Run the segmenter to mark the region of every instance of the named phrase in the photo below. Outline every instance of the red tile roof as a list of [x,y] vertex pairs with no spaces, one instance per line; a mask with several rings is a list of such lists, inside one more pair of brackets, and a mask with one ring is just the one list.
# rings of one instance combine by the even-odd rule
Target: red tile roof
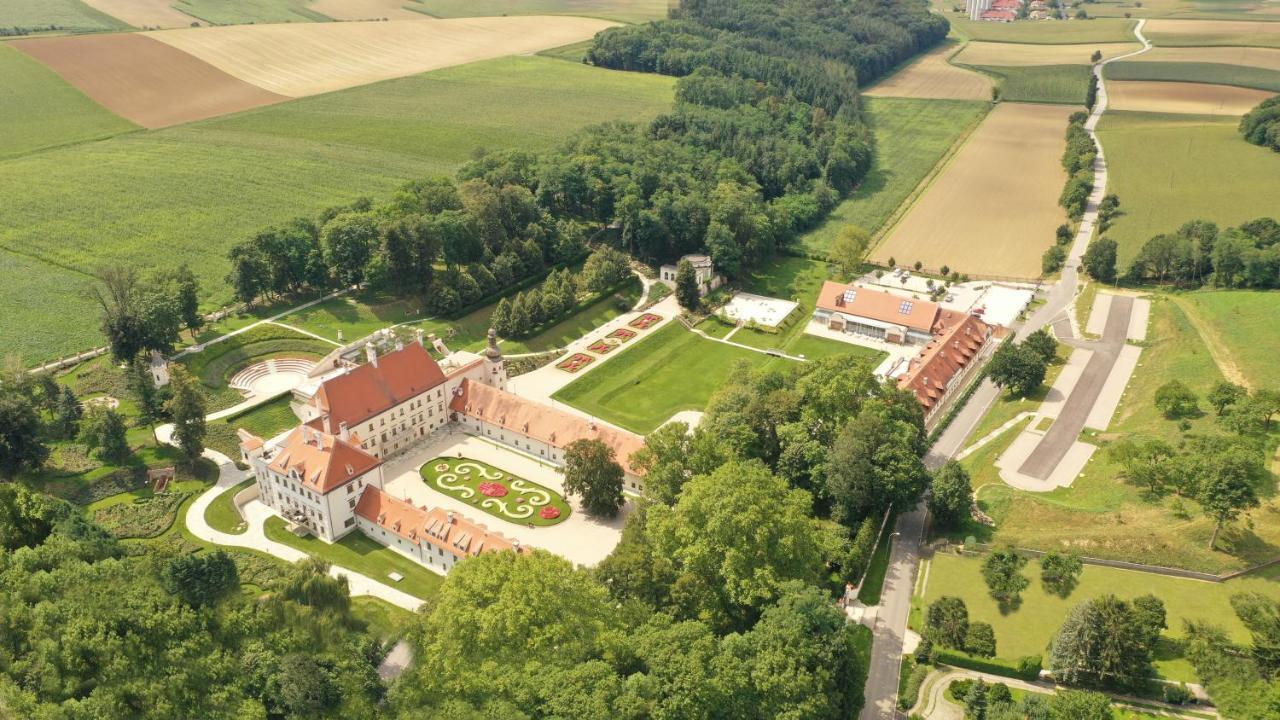
[[928,414],[946,393],[948,383],[969,364],[992,334],[992,327],[973,315],[965,315],[926,346],[909,364],[907,371],[898,378],[899,387],[913,392]]
[[357,515],[415,544],[427,544],[442,548],[458,556],[475,556],[483,553],[517,549],[512,541],[458,514],[439,508],[425,510],[369,485],[362,493],[355,510]]
[[987,10],[981,14],[981,19],[1011,21],[1015,19],[1015,13],[1007,10]]
[[382,462],[359,447],[332,435],[305,425],[297,427],[290,433],[270,461],[268,467],[272,470],[286,476],[296,470],[304,486],[321,493],[326,493],[376,468]]
[[930,301],[903,297],[886,291],[825,281],[816,302],[818,308],[853,316],[865,317],[882,322],[905,326],[926,333],[932,331],[939,309],[938,305]]
[[378,358],[376,363],[366,363],[325,381],[315,396],[320,409],[327,417],[325,431],[337,434],[343,421],[353,430],[358,423],[383,412],[445,382],[445,376],[439,365],[420,344],[411,343],[400,349],[386,354]]
[[477,418],[561,449],[578,439],[598,439],[614,450],[616,461],[630,474],[643,476],[643,471],[633,466],[630,461],[632,454],[644,446],[644,439],[638,435],[589,421],[579,416],[467,379],[460,385],[460,392],[450,401],[450,407],[454,412]]

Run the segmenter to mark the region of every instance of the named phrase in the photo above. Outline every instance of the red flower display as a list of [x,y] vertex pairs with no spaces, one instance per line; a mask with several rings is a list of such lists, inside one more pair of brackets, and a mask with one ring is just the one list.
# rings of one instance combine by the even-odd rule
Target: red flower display
[[486,496],[491,497],[502,497],[508,494],[508,489],[504,484],[493,482],[481,482],[478,487],[481,493]]
[[539,512],[539,517],[546,520],[551,520],[560,517],[561,513],[556,507],[548,505],[542,508]]
[[632,327],[644,330],[662,321],[662,316],[651,313],[646,313],[627,323]]

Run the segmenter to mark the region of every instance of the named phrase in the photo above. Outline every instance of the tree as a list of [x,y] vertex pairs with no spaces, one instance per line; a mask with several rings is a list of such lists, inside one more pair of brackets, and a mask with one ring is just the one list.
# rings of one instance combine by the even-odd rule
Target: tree
[[968,690],[964,700],[965,717],[975,720],[986,720],[988,705],[988,686],[980,676]]
[[968,472],[957,462],[949,461],[934,473],[931,485],[932,491],[928,501],[928,509],[940,526],[953,528],[961,525],[969,519],[973,493]]
[[997,653],[996,639],[992,626],[984,622],[974,622],[969,625],[968,632],[964,640],[963,649],[970,654],[982,657],[995,657]]
[[1251,480],[1252,469],[1248,459],[1232,453],[1222,453],[1201,459],[1201,473],[1196,495],[1204,513],[1215,521],[1215,528],[1208,543],[1211,550],[1215,547],[1217,538],[1224,524],[1234,519],[1245,509],[1256,506],[1258,502]]
[[350,606],[350,596],[346,576],[332,577],[329,574],[330,563],[319,558],[308,556],[294,565],[278,586],[282,596],[300,604],[345,616]]
[[690,431],[687,424],[678,421],[665,424],[645,437],[645,445],[633,453],[630,459],[632,466],[644,473],[644,493],[646,498],[668,505],[675,503],[687,481],[697,475],[707,475],[729,460],[729,453],[714,434],[701,427]]
[[1041,354],[1024,344],[1005,343],[994,353],[988,365],[987,374],[994,384],[1008,391],[1015,396],[1025,397],[1040,387],[1047,371],[1046,362]]
[[1055,243],[1059,245],[1067,245],[1071,240],[1073,236],[1072,230],[1070,225],[1065,223],[1058,226],[1055,231]]
[[174,364],[170,368],[170,382],[171,396],[165,405],[173,424],[172,438],[190,461],[194,461],[204,450],[203,442],[206,432],[205,416],[206,410],[204,398],[196,386],[196,382],[183,366]]
[[1101,50],[1095,50],[1091,56],[1091,62],[1096,63],[1100,61],[1103,56]]
[[1238,616],[1251,633],[1252,641],[1250,652],[1254,662],[1264,677],[1275,677],[1280,670],[1280,602],[1257,592],[1233,594],[1230,599],[1233,608]]
[[347,286],[359,283],[364,279],[365,271],[379,240],[379,232],[373,214],[364,212],[343,212],[325,223],[320,231],[320,242],[325,263],[329,268],[333,278],[341,285]]
[[1057,357],[1057,341],[1048,328],[1042,328],[1026,336],[1021,343],[1041,357],[1046,364],[1052,363]]
[[1042,275],[1047,276],[1051,275],[1061,269],[1065,263],[1066,259],[1066,252],[1062,246],[1054,245],[1046,249],[1042,256]]
[[39,468],[48,457],[49,451],[41,437],[41,423],[32,401],[28,396],[12,391],[7,386],[0,386],[0,476],[13,480],[22,470]]
[[614,518],[625,502],[623,495],[624,470],[615,459],[614,450],[601,441],[594,439],[580,439],[569,444],[565,449],[564,481],[563,485],[566,495],[580,495],[584,509],[590,516]]
[[1149,625],[1145,627],[1131,605],[1111,594],[1084,601],[1070,612],[1052,642],[1050,649],[1050,669],[1056,679],[1063,684],[1121,688],[1139,687],[1150,678],[1153,647]]
[[926,618],[926,635],[937,644],[956,649],[964,649],[970,626],[967,607],[961,598],[950,596],[943,596],[929,605]]
[[861,266],[869,246],[871,238],[867,231],[856,225],[845,225],[838,232],[828,252],[828,261],[835,265],[843,278],[851,277]]
[[100,406],[95,406],[90,409],[81,424],[79,440],[91,449],[95,449],[100,457],[112,463],[121,463],[132,453],[127,438],[127,430],[123,418],[114,410]]
[[303,653],[290,653],[281,659],[279,672],[274,679],[280,701],[289,711],[289,717],[299,718],[326,715],[337,707],[341,696],[329,669],[315,659]]
[[580,275],[580,281],[585,289],[589,292],[598,294],[606,291],[625,280],[631,272],[628,258],[625,254],[609,246],[602,246],[597,249],[587,258]]
[[128,362],[141,352],[147,343],[145,326],[139,306],[138,274],[135,268],[116,265],[104,268],[97,273],[98,282],[91,286],[90,293],[99,305],[101,312],[101,328],[108,341],[113,358],[118,361]]
[[178,597],[185,603],[193,607],[210,606],[239,585],[237,568],[231,557],[224,551],[220,549],[205,553],[178,555],[169,561],[164,570],[164,582],[167,590]]
[[1247,396],[1247,390],[1241,386],[1224,380],[1217,382],[1206,398],[1215,409],[1217,415],[1221,417],[1228,408]]
[[679,305],[686,310],[696,310],[701,304],[700,290],[697,283],[695,271],[690,261],[683,259],[678,262],[675,283],[675,293]]
[[824,473],[826,494],[832,504],[832,518],[847,527],[852,527],[867,516],[884,511],[890,504],[906,508],[917,499],[929,478],[921,459],[919,428],[912,423],[892,416],[878,403],[868,402],[854,418],[845,424],[830,449]]
[[1178,419],[1193,416],[1199,412],[1198,405],[1198,399],[1194,392],[1179,380],[1171,380],[1158,388],[1155,393],[1154,400],[1155,405],[1167,419]]
[[1116,267],[1118,246],[1116,242],[1108,238],[1099,238],[1090,244],[1083,255],[1082,262],[1085,271],[1091,278],[1104,283],[1114,283],[1117,275]]
[[177,296],[180,318],[185,326],[194,338],[204,323],[204,319],[199,310],[199,284],[198,280],[187,264],[183,263],[174,272],[173,277],[177,290]]
[[1115,713],[1109,698],[1101,693],[1076,690],[1063,690],[1054,694],[1049,702],[1049,717],[1045,720],[1113,720]]
[[991,595],[1003,606],[1014,606],[1019,602],[1020,594],[1029,584],[1027,578],[1020,573],[1027,560],[1016,553],[1012,546],[994,551],[984,560],[982,570],[983,577]]
[[1163,630],[1167,629],[1167,614],[1163,602],[1152,593],[1135,598],[1131,603],[1135,621],[1141,630],[1143,639],[1147,647],[1154,649]]
[[1083,569],[1083,564],[1079,556],[1073,553],[1061,553],[1053,551],[1044,555],[1040,560],[1042,582],[1045,588],[1064,597],[1074,588]]
[[52,428],[57,436],[61,438],[71,438],[76,436],[84,410],[82,405],[72,390],[68,387],[62,387],[57,397],[57,405],[54,411],[54,420]]

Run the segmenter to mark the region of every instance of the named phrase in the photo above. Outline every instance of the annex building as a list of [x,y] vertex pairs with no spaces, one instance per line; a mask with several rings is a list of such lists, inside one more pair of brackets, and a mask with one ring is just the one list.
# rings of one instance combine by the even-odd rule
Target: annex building
[[[625,474],[624,489],[635,494],[642,490],[642,472],[631,463],[631,457],[644,443],[643,437],[552,408],[507,391],[507,370],[493,330],[484,353],[452,352],[437,362],[419,331],[416,342],[396,343],[394,350],[380,354],[372,343],[365,344],[362,362],[337,352],[318,365],[313,377],[293,391],[292,406],[302,424],[273,442],[240,430],[242,458],[253,470],[260,500],[280,516],[330,543],[355,530],[438,571],[447,572],[458,560],[488,552],[520,549],[519,544],[455,512],[412,504],[386,493],[383,462],[405,452],[435,432],[447,428],[481,436],[557,467],[563,467],[565,446],[579,439],[599,439],[612,449]],[[437,353],[447,353],[442,342],[431,339]]]

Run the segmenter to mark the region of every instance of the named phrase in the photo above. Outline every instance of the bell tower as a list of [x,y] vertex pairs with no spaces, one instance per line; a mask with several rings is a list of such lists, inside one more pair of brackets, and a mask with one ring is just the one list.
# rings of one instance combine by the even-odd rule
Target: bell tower
[[491,386],[506,391],[507,375],[502,352],[498,344],[497,336],[495,328],[490,328],[487,335],[488,339],[488,344],[484,352],[486,363],[485,382]]

